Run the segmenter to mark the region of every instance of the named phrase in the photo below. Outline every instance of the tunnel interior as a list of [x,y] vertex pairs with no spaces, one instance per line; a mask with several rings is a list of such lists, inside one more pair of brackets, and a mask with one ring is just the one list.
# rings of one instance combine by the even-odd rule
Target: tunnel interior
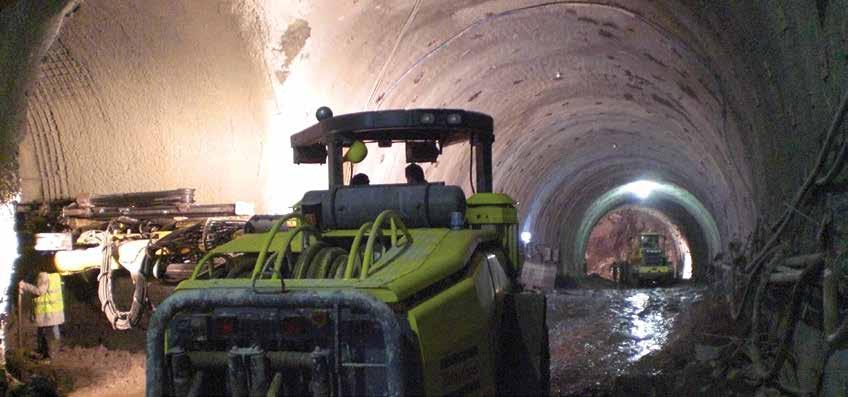
[[[133,4],[101,0],[49,0],[42,7],[23,0],[0,3],[0,37],[16,37],[0,45],[0,197],[5,203],[68,200],[82,193],[114,193],[194,187],[200,203],[251,201],[259,213],[287,213],[306,191],[326,188],[326,168],[316,165],[293,165],[289,137],[314,122],[316,108],[329,105],[336,114],[385,109],[458,108],[488,113],[495,119],[494,189],[515,199],[523,232],[534,245],[553,249],[558,276],[608,275],[609,262],[623,256],[628,238],[641,229],[662,229],[680,273],[696,279],[714,272],[714,260],[734,242],[747,239],[783,212],[812,164],[848,77],[848,4],[843,0],[816,1],[815,6],[789,1],[747,3],[656,0],[608,1],[473,0],[455,1],[387,0],[315,1],[230,0],[214,2],[154,0]],[[460,186],[470,195],[471,153],[459,146],[447,148],[436,163],[423,165],[428,180]],[[366,173],[374,183],[404,182],[404,148],[375,149],[351,171]],[[815,237],[794,246],[815,247]],[[11,270],[14,254],[2,262]]]
[[[596,206],[603,194],[636,179],[651,176],[680,186],[692,196],[685,200],[703,202],[706,209],[683,205],[690,219],[709,217],[706,212],[723,212],[721,225],[710,225],[710,232],[698,231],[712,240],[693,238],[703,263],[720,249],[718,229],[743,235],[752,221],[750,174],[733,122],[726,118],[727,99],[721,97],[713,66],[689,43],[649,19],[624,7],[585,3],[555,2],[493,11],[461,28],[457,33],[442,40],[436,39],[423,54],[411,57],[415,62],[390,68],[377,87],[373,108],[398,108],[442,106],[480,109],[495,115],[497,132],[494,150],[496,188],[510,194],[520,205],[525,231],[531,233],[535,243],[560,249],[562,272],[580,273],[587,229],[597,220]],[[427,169],[428,177],[467,187],[468,153],[448,151],[445,159]],[[401,178],[402,154],[398,152],[368,160],[358,169],[394,180]]]
[[[304,191],[320,188],[325,172],[317,166],[291,166],[286,137],[309,124],[318,105],[330,105],[337,114],[368,109],[452,107],[486,112],[496,119],[494,178],[496,187],[519,202],[524,231],[532,234],[534,243],[557,249],[562,274],[582,274],[585,241],[607,193],[637,179],[656,179],[680,187],[704,208],[677,205],[676,210],[708,212],[718,222],[708,226],[703,213],[676,214],[674,219],[693,218],[706,230],[691,229],[694,260],[706,263],[731,236],[747,236],[755,220],[751,158],[757,158],[757,147],[746,143],[723,87],[736,85],[735,76],[721,76],[727,57],[705,26],[685,25],[693,15],[646,4],[574,2],[480,2],[441,8],[414,3],[411,8],[366,1],[337,11],[319,3],[298,11],[317,18],[311,22],[269,4],[223,3],[213,10],[182,3],[153,2],[134,12],[115,4],[89,1],[62,24],[58,36],[37,66],[41,72],[25,99],[29,106],[19,157],[23,201],[72,197],[81,192],[105,193],[193,185],[200,201],[251,201],[260,212],[287,212]],[[453,146],[425,171],[429,179],[460,185],[470,194],[468,151]],[[403,148],[373,154],[355,168],[377,182],[403,181]],[[400,29],[395,43],[375,40],[391,29]],[[154,36],[137,35],[153,24],[164,27]],[[388,25],[370,23],[381,15],[392,15]],[[212,33],[221,38],[213,43],[199,39]],[[141,142],[153,143],[150,150],[135,150]],[[168,23],[161,15],[188,23]],[[338,13],[334,24],[320,23]]]

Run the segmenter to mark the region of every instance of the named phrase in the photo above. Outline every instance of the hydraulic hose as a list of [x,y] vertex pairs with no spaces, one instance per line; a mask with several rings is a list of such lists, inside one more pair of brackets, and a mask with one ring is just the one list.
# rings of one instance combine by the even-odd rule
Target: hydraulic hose
[[[779,336],[779,342],[776,349],[777,353],[774,361],[768,369],[764,367],[760,357],[759,349],[756,344],[756,342],[752,343],[753,355],[756,361],[754,366],[756,374],[763,380],[767,381],[776,379],[779,372],[788,357],[789,351],[789,345],[792,343],[795,330],[795,325],[799,319],[802,307],[801,303],[803,289],[818,272],[822,265],[822,261],[816,261],[809,264],[803,271],[801,275],[794,285],[791,292],[790,301],[784,309],[786,321],[784,322],[786,326]],[[754,339],[758,329],[757,325],[753,323]],[[769,281],[763,280],[763,287]],[[758,308],[756,306],[752,309],[756,312]],[[757,315],[751,316],[756,319]],[[762,276],[767,278],[767,274]]]
[[[759,268],[757,268],[755,272],[745,275],[746,279],[744,280],[745,285],[741,299],[738,303],[735,299],[735,294],[730,300],[731,316],[733,320],[737,320],[741,315],[746,303],[754,280],[759,272]],[[764,259],[770,257],[773,255],[778,254],[771,259],[766,268],[771,268],[784,258],[777,253],[784,247],[780,246],[776,246],[764,255]],[[735,293],[735,284],[733,293]],[[766,262],[760,261],[761,264]]]
[[[830,145],[837,129],[841,126],[848,111],[848,90],[843,96],[843,97],[839,108],[832,121],[825,140],[826,146]],[[816,180],[816,185],[824,185],[830,183],[842,167],[848,146],[848,139],[844,139],[839,153],[834,163],[828,171],[823,177]],[[827,152],[822,151],[819,156],[819,162],[823,162]]]
[[813,185],[823,185],[831,182],[840,169],[845,157],[845,153],[848,145],[848,137],[844,140],[841,150],[834,163],[823,177],[817,179],[817,175],[821,172],[822,168],[827,157],[830,152],[834,137],[836,132],[843,122],[848,108],[848,91],[847,89],[842,98],[839,108],[833,118],[818,156],[814,167],[796,194],[792,203],[775,226],[772,236],[755,257],[746,269],[746,273],[752,273],[756,271],[761,263],[765,259],[764,255],[779,239],[792,217],[794,213],[792,209],[797,208],[805,195]]
[[138,272],[130,272],[134,287],[133,299],[129,310],[122,310],[118,308],[114,301],[113,282],[113,264],[115,261],[112,256],[112,245],[110,237],[106,242],[98,278],[98,297],[101,304],[101,309],[106,316],[113,328],[117,330],[125,330],[135,327],[140,321],[147,302],[147,282],[144,276]]
[[744,272],[747,276],[741,303],[736,303],[732,297],[731,302],[731,315],[734,320],[738,319],[743,310],[752,285],[752,281],[761,271],[764,263],[769,257],[795,213],[794,209],[798,208],[804,197],[813,186],[821,186],[831,183],[842,168],[848,151],[848,137],[844,138],[839,151],[834,161],[822,177],[817,178],[821,172],[828,155],[831,151],[836,132],[843,124],[848,107],[848,89],[843,95],[838,109],[831,122],[813,169],[809,174],[797,192],[792,202],[775,225],[771,236],[745,268]]

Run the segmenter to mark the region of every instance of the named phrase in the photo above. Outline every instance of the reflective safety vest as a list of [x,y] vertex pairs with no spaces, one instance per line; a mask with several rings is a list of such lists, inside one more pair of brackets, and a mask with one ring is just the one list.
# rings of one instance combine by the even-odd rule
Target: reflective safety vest
[[64,323],[64,308],[61,276],[57,273],[49,273],[49,282],[47,290],[44,294],[34,297],[33,302],[33,312],[36,324],[41,327],[56,325]]

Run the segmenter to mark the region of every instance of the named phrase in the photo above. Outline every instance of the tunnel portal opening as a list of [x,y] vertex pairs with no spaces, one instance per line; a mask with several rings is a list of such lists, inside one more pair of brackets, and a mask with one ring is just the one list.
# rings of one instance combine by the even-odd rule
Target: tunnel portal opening
[[633,241],[643,232],[654,232],[664,237],[662,241],[662,248],[673,265],[676,277],[682,279],[690,279],[692,274],[692,262],[688,239],[678,225],[666,215],[655,209],[637,205],[626,205],[611,211],[602,217],[593,228],[590,234],[585,254],[586,268],[586,275],[594,274],[607,279],[613,280],[611,267],[614,262],[627,260]]

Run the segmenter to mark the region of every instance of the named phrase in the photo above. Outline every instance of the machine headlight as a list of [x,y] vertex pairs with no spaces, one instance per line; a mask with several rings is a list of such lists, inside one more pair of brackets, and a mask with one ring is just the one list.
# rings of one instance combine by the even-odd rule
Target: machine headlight
[[457,125],[462,123],[462,115],[457,113],[452,113],[447,116],[447,123],[451,125]]

